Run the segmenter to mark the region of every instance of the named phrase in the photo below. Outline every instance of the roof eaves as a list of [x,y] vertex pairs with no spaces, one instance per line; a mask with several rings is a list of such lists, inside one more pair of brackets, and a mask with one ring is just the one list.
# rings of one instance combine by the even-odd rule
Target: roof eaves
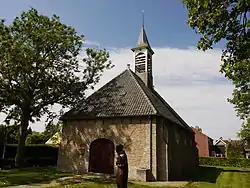
[[158,94],[159,93],[154,90],[154,94],[161,100],[161,103],[162,101],[165,106],[166,104],[166,106],[173,114],[181,123],[183,125],[180,125],[184,128],[185,128],[190,131],[193,132],[190,126],[179,116],[177,112],[175,112],[169,104]]
[[220,141],[224,143],[224,145],[228,144],[226,142],[219,138],[215,143],[214,145],[217,145]]

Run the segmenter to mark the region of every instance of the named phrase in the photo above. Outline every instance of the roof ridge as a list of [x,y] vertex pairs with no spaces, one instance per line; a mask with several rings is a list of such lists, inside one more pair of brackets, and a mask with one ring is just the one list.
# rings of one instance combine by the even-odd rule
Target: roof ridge
[[135,77],[135,73],[129,69],[130,70],[128,70],[131,76],[135,81],[136,85],[139,87],[143,94],[143,95],[145,98],[149,103],[155,113],[157,114],[158,112],[150,99],[145,92],[141,86],[138,82],[138,81]]
[[161,97],[157,91],[153,89],[152,91],[156,96],[157,94],[157,96],[164,104],[165,105],[167,106],[170,111],[171,109],[171,111],[177,119],[181,121],[185,126],[186,127],[192,130],[190,126],[179,116],[177,112],[175,112],[175,111],[166,101],[166,100]]
[[[171,111],[174,116],[175,117],[176,117],[181,124],[180,125],[184,128],[188,129],[188,130],[192,131],[192,129],[190,127],[172,108],[158,93],[157,91],[156,93],[156,90],[148,88],[149,87],[145,86],[146,87],[151,91],[149,92],[152,92],[158,99],[159,100]],[[155,105],[150,99],[150,98],[141,86],[139,82],[138,84],[138,79],[136,79],[136,75],[137,76],[134,72],[130,71],[130,75],[131,73],[136,82],[139,86],[142,91],[143,89],[143,93],[144,95],[150,103],[150,104],[153,108],[154,109],[156,114],[161,114],[157,109]],[[182,124],[184,125],[181,125]]]
[[[191,132],[192,130],[182,118],[180,118],[180,117],[171,107],[154,89],[151,89],[146,86],[144,86],[150,90],[149,92],[152,92],[155,96],[159,100],[167,107],[179,121],[180,124],[181,122],[181,124],[178,125],[182,126],[183,128],[186,128],[190,130]],[[149,99],[150,104],[153,108],[154,109],[156,114],[161,114],[157,109],[156,104],[154,104],[150,98],[141,86],[137,79],[136,78],[137,76],[139,80],[141,78],[139,77],[135,74],[135,73],[131,71],[133,77],[136,81],[136,82],[139,86],[142,91],[143,89],[143,93],[145,97],[146,97],[148,101]],[[186,125],[183,126],[184,125],[180,125],[183,123],[184,124]]]

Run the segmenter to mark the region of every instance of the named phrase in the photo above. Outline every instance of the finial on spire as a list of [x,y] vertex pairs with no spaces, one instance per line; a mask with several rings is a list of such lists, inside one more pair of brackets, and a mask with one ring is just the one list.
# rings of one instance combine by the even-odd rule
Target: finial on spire
[[144,10],[142,10],[142,25],[144,28]]

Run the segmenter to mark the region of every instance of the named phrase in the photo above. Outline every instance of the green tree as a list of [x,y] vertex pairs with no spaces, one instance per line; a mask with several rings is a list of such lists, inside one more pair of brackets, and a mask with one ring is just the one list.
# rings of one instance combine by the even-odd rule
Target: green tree
[[45,130],[44,132],[37,132],[33,131],[32,134],[28,135],[26,138],[25,144],[44,144],[56,134],[60,134],[61,130],[61,126],[62,126],[61,122],[56,123],[58,124],[53,124],[52,120],[51,122],[46,125]]
[[238,116],[244,120],[248,119],[250,115],[250,39],[249,22],[250,0],[182,0],[188,11],[188,24],[198,33],[202,35],[198,43],[198,49],[204,50],[212,49],[213,46],[220,41],[225,41],[227,46],[223,49],[221,71],[225,76],[227,78],[233,81],[235,88],[232,94],[232,98],[228,99],[235,107]]
[[48,138],[49,139],[55,134],[59,132],[61,132],[62,124],[62,122],[57,122],[59,123],[55,124],[52,122],[50,123],[49,123],[46,125],[44,133]]
[[[19,135],[19,125],[0,125],[0,143],[12,144],[16,144],[18,143]],[[28,128],[26,132],[26,135],[33,133],[32,132],[31,128]]]
[[246,123],[243,124],[240,131],[238,132],[238,136],[246,141],[247,141],[247,146],[250,147],[250,118],[248,118],[246,122]]
[[12,23],[7,26],[3,20],[0,24],[0,105],[1,111],[7,114],[7,119],[15,120],[19,125],[19,137],[17,153],[15,161],[18,168],[24,166],[24,148],[27,128],[30,122],[40,119],[42,115],[50,114],[50,108],[55,104],[59,104],[63,107],[74,107],[84,98],[86,89],[91,88],[98,82],[101,74],[107,68],[111,68],[108,51],[104,50],[85,49],[86,58],[80,58],[79,54],[82,50],[83,36],[78,34],[75,29],[60,22],[59,17],[54,15],[50,18],[46,16],[39,14],[37,10],[31,8],[29,11],[21,13],[20,17],[16,17]]
[[230,141],[227,143],[226,154],[227,158],[245,158],[244,147],[244,142],[240,141]]
[[25,144],[27,145],[30,144],[46,144],[44,143],[48,140],[48,136],[43,133],[45,132],[32,132],[32,134],[29,134],[26,138]]

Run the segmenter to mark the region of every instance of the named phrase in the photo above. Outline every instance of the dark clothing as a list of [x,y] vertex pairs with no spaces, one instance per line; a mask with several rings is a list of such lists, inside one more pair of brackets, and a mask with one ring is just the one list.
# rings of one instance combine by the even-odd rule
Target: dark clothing
[[128,178],[128,167],[127,156],[125,152],[126,151],[120,151],[118,155],[116,164],[117,166],[116,176],[116,180],[117,188],[127,188]]

